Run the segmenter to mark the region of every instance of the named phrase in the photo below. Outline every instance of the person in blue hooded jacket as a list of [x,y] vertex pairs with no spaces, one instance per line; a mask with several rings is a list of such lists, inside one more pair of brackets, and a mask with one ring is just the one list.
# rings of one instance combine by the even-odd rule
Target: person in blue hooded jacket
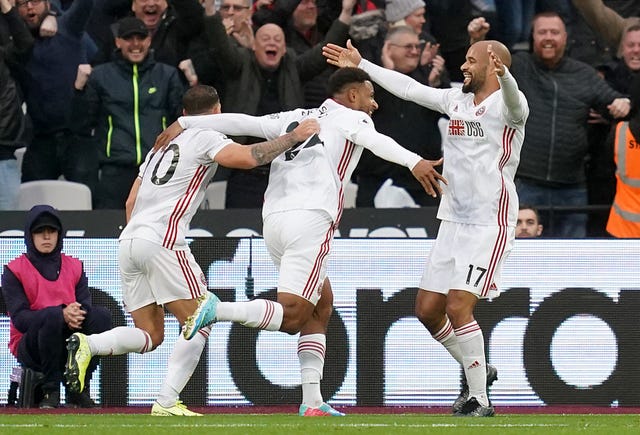
[[[36,205],[27,214],[24,237],[27,251],[9,262],[4,268],[1,280],[2,292],[10,319],[10,330],[9,349],[22,366],[44,374],[42,386],[42,399],[39,404],[40,408],[57,408],[60,404],[60,390],[66,358],[66,339],[75,332],[96,333],[108,330],[111,326],[111,315],[106,308],[92,305],[87,278],[81,261],[63,253],[62,223],[55,209],[48,205]],[[66,399],[67,407],[96,407],[87,390],[82,393],[75,394],[67,390]],[[97,368],[98,362],[95,358],[88,369],[88,374]]]

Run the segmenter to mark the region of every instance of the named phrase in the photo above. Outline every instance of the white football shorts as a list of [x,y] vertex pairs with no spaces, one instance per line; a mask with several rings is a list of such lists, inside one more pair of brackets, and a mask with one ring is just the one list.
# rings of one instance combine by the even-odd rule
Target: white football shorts
[[322,285],[326,276],[327,263],[335,230],[333,222],[329,215],[323,210],[304,210],[300,209],[269,214],[264,220],[263,233],[266,245],[272,259],[279,270],[278,291],[295,294],[307,300],[316,305],[319,299]]
[[473,293],[481,299],[498,297],[500,293],[501,268],[512,248],[515,235],[515,227],[482,226],[443,221],[440,225],[437,237],[428,259],[420,284],[421,289],[447,294],[451,289],[467,291]]
[[126,239],[119,242],[119,263],[124,306],[128,313],[153,303],[160,305],[182,299],[195,299],[207,290],[206,278],[190,250],[169,250],[156,243],[141,239]]

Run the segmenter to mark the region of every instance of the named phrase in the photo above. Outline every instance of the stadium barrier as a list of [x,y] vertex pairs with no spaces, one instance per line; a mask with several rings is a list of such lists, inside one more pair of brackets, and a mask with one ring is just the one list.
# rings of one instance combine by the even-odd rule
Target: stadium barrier
[[[502,406],[578,405],[619,406],[640,406],[640,376],[634,366],[640,358],[640,317],[639,240],[536,240],[517,240],[503,271],[501,297],[478,304],[477,317],[484,332],[488,360],[499,368],[499,378],[490,392],[494,404]],[[413,316],[413,304],[424,262],[434,241],[430,238],[336,238],[328,271],[333,284],[335,308],[328,333],[326,362],[322,387],[325,398],[337,405],[404,406],[448,406],[459,393],[460,368]],[[271,332],[262,332],[226,323],[215,324],[200,362],[181,399],[193,406],[297,404],[301,398],[295,336]],[[278,277],[261,238],[195,238],[189,245],[205,274],[209,288],[224,300],[246,300],[247,268],[250,264],[256,297],[274,298]],[[91,396],[107,406],[150,406],[159,391],[169,354],[179,332],[176,320],[167,314],[166,341],[152,353],[104,358],[91,384]],[[65,252],[83,260],[95,302],[111,309],[115,325],[132,325],[131,318],[123,310],[119,285],[116,238],[65,238]],[[0,403],[6,403],[11,371],[16,363],[6,347],[8,339],[8,316],[0,314]],[[25,250],[22,237],[4,237],[0,239],[0,258],[3,265]],[[4,302],[0,300],[0,313],[4,313]]]

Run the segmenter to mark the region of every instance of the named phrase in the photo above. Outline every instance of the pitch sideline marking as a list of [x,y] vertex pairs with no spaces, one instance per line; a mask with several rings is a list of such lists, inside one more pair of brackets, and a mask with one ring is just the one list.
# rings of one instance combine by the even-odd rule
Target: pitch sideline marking
[[[64,428],[97,428],[118,427],[125,428],[148,427],[200,428],[239,428],[246,427],[250,428],[267,427],[284,427],[295,428],[301,426],[298,424],[275,424],[271,423],[267,424],[240,424],[236,423],[232,424],[213,423],[197,424],[103,424],[99,425],[93,424],[13,424],[1,423],[0,428],[41,428],[45,427]],[[571,425],[565,424],[534,423],[529,424],[525,423],[521,424],[462,424],[444,423],[422,424],[392,424],[374,423],[370,424],[364,423],[340,423],[336,424],[327,424],[333,427],[354,427],[362,428],[370,427],[375,428],[379,427],[402,428],[432,428],[445,427],[449,428],[464,427],[484,427],[507,428],[534,428],[538,427],[543,428],[568,427]]]

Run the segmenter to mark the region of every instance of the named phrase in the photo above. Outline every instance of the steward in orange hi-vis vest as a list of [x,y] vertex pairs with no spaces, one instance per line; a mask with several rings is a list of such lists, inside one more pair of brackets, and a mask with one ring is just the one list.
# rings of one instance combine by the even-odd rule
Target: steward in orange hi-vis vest
[[616,192],[606,229],[613,236],[619,238],[640,238],[640,144],[633,135],[627,122],[620,122],[616,127],[614,147],[614,158],[617,166],[616,175]]

